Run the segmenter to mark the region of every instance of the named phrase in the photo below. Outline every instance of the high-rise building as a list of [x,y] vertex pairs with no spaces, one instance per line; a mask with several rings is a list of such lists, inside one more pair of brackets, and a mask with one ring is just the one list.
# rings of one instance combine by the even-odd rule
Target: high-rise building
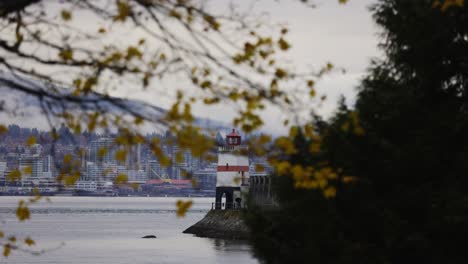
[[134,170],[138,170],[142,169],[141,166],[141,144],[137,143],[139,144],[137,144],[130,146],[128,153],[127,151],[126,165],[128,169]]
[[98,181],[104,179],[104,171],[102,167],[97,164],[93,162],[87,162],[86,165],[86,175],[85,180],[92,181]]
[[0,161],[0,182],[3,183],[5,182],[5,173],[7,170],[7,162],[5,161]]
[[42,158],[42,177],[52,178],[54,175],[54,167],[53,160],[51,155],[47,155]]
[[111,138],[107,137],[103,137],[97,139],[90,142],[88,150],[88,161],[98,164],[115,162],[115,154],[116,148],[114,145],[114,140]]

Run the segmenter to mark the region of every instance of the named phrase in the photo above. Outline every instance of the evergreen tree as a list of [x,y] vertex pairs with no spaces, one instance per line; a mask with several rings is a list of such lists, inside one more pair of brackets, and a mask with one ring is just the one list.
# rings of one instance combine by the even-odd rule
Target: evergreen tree
[[375,21],[383,29],[381,46],[386,55],[384,59],[374,61],[360,87],[355,111],[364,130],[365,135],[356,135],[346,127],[349,110],[342,106],[331,121],[318,127],[324,139],[321,153],[313,157],[307,152],[309,142],[301,142],[301,134],[296,141],[299,153],[289,157],[290,163],[311,164],[327,161],[334,167],[342,169],[343,174],[356,176],[358,181],[347,184],[337,183],[337,196],[326,200],[319,191],[295,189],[291,179],[283,177],[274,179],[279,206],[276,210],[250,212],[246,218],[253,231],[252,240],[256,254],[267,263],[401,263],[405,262],[426,263],[466,263],[464,246],[468,236],[468,192],[468,181],[465,175],[468,168],[468,116],[467,112],[468,48],[468,6],[449,8],[443,11],[432,6],[434,1],[381,0],[371,8]]

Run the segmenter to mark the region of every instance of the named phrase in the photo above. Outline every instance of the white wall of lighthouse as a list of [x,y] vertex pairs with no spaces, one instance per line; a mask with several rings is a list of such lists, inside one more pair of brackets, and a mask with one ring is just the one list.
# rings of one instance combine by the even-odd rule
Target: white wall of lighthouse
[[243,184],[247,183],[249,178],[249,161],[247,156],[237,155],[227,152],[221,152],[221,150],[218,154],[218,162],[216,187],[239,187]]

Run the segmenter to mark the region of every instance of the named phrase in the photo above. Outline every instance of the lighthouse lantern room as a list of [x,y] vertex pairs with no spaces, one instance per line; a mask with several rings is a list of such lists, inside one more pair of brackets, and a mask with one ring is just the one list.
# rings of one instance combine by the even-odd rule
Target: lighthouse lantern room
[[[246,196],[248,191],[249,175],[249,161],[247,156],[241,154],[242,150],[246,149],[246,146],[241,145],[241,136],[233,128],[232,132],[226,135],[226,145],[219,147],[218,153],[217,176],[215,209],[230,209],[243,207],[246,200]],[[225,202],[223,202],[223,197],[225,197]]]

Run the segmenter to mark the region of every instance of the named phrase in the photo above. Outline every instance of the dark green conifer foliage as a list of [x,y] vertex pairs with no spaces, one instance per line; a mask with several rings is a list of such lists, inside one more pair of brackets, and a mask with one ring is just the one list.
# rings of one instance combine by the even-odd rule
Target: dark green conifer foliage
[[365,133],[362,137],[342,129],[349,112],[344,103],[329,122],[317,121],[315,126],[324,137],[322,152],[312,158],[300,134],[296,140],[301,152],[288,158],[292,163],[313,164],[326,161],[336,168],[341,168],[343,175],[354,175],[360,180],[349,184],[337,183],[337,196],[333,199],[325,199],[318,191],[294,189],[292,180],[285,178],[274,178],[274,185],[280,206],[275,210],[253,210],[245,216],[253,231],[252,240],[256,255],[268,263],[466,263],[468,258],[465,247],[468,241],[468,34],[468,6],[447,8],[444,12],[431,6],[434,1],[382,0],[372,7],[373,17],[382,30],[381,46],[386,58],[373,61],[366,76],[361,83],[355,108]]

